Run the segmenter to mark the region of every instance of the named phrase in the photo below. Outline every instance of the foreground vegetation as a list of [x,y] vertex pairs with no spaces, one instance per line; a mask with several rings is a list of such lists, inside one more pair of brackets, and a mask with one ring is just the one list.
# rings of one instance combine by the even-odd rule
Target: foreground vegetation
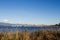
[[60,40],[60,31],[56,31],[46,30],[40,30],[32,32],[30,32],[26,30],[22,32],[15,31],[17,32],[6,32],[2,33],[4,32],[0,33],[0,40]]

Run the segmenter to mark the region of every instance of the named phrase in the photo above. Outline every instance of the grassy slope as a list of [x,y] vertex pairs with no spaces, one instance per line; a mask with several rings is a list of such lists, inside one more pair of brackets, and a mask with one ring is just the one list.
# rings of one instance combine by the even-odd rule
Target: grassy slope
[[14,34],[14,32],[10,32],[0,33],[0,40],[60,40],[60,31],[56,31],[44,30],[40,30],[32,32],[30,32],[26,30],[27,31],[20,32],[16,31]]

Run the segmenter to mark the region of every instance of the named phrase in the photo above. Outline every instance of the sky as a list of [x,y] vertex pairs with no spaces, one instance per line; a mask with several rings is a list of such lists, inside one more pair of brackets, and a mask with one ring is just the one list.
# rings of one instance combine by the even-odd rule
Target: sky
[[55,24],[60,22],[60,0],[0,0],[0,22],[4,22],[13,23],[26,24],[47,24],[45,25]]

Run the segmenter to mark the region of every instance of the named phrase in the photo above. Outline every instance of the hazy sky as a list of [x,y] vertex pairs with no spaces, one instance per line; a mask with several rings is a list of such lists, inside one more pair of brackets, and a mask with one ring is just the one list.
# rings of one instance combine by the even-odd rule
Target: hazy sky
[[14,23],[27,24],[52,24],[59,23],[60,21],[60,0],[0,0],[0,22],[7,22]]

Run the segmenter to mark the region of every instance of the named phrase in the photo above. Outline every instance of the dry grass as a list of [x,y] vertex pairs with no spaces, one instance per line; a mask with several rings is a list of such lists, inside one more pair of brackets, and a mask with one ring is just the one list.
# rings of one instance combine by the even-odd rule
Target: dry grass
[[22,32],[15,31],[17,32],[8,32],[0,33],[0,40],[60,40],[60,31],[56,31],[46,30],[40,30],[32,32],[30,32],[26,30]]

